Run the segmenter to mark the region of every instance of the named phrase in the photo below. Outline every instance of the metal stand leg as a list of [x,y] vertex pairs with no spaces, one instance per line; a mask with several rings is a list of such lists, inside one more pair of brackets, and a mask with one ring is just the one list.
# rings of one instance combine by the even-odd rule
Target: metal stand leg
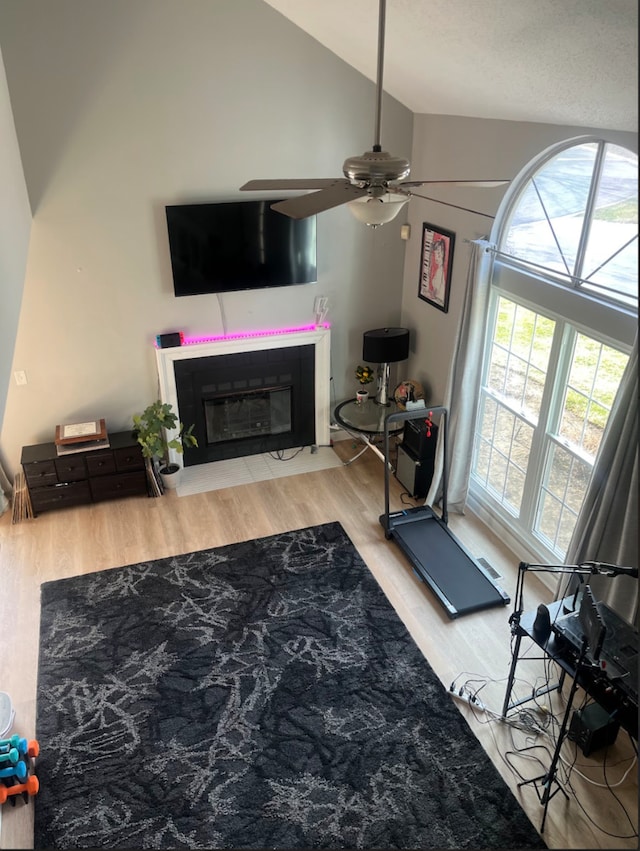
[[[354,456],[347,461],[342,462],[345,467],[352,463],[364,454],[367,449],[371,449],[381,460],[386,461],[386,457],[383,453],[366,434],[360,432],[357,437],[365,443],[364,447]],[[356,440],[356,435],[355,435],[343,426],[342,428],[355,440]],[[390,470],[393,469],[391,464],[387,462]]]
[[[556,777],[561,748],[564,740],[574,697],[578,687],[578,675],[585,656],[587,644],[584,639],[572,686],[569,695],[560,731],[558,737],[551,764],[549,769],[545,774],[518,784],[518,788],[530,784],[534,784],[540,801],[544,808],[541,826],[541,834],[544,829],[549,802],[560,790],[568,801],[569,797],[558,781]],[[542,783],[543,791],[541,796],[538,787],[538,782]],[[551,786],[555,783],[557,787],[552,793]]]
[[510,699],[515,678],[515,671],[519,656],[519,651],[522,639],[522,635],[518,632],[516,639],[512,655],[512,660],[509,673],[504,701],[501,716],[503,721],[506,717],[507,713],[510,708]]
[[369,447],[368,441],[366,442],[364,447],[354,456],[348,460],[343,462],[343,466],[348,466],[364,454]]

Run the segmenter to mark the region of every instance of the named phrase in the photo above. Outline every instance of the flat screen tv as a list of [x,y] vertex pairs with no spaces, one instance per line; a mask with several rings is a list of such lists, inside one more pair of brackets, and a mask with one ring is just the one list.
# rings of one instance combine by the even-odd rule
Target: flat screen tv
[[296,221],[269,208],[275,199],[165,206],[175,296],[186,296],[312,283],[317,281],[316,232],[316,216]]

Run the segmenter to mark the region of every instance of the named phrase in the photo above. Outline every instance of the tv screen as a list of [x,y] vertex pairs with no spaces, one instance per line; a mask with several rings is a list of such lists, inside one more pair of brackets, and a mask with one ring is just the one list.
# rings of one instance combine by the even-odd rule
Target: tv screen
[[185,296],[311,283],[317,281],[316,235],[316,216],[296,221],[269,208],[275,199],[166,206],[166,216],[175,296]]

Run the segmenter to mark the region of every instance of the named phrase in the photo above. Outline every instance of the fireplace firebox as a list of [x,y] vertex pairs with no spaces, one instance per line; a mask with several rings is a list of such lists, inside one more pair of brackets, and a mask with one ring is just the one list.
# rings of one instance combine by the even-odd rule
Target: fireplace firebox
[[315,363],[314,345],[290,346],[290,347],[180,360],[174,363],[176,389],[181,422],[193,425],[199,448],[190,450],[183,455],[185,466],[310,445],[316,443],[314,403]]
[[275,434],[289,433],[291,429],[291,386],[218,396],[204,400],[206,433],[207,443],[211,444]]

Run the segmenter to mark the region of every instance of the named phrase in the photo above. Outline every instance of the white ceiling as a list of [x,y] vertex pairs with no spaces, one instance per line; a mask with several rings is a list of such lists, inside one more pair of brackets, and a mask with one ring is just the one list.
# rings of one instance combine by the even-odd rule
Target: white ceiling
[[[559,124],[637,132],[638,74],[638,0],[387,0],[384,75],[384,89],[414,113],[453,115]],[[374,82],[376,77],[378,0],[265,0],[267,3]]]

